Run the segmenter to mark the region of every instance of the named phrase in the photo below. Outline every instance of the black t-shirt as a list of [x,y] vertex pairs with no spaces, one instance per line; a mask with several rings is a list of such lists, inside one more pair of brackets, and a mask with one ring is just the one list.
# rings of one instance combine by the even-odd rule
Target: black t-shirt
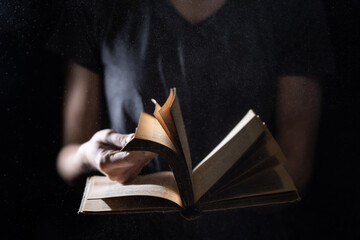
[[[178,13],[168,0],[126,1],[80,1],[72,3],[50,43],[52,49],[104,77],[104,87],[111,127],[121,133],[129,133],[135,130],[141,111],[152,113],[154,106],[149,99],[154,98],[163,104],[171,87],[177,87],[189,141],[194,166],[230,131],[249,109],[253,109],[271,129],[275,106],[277,77],[281,75],[296,75],[314,77],[320,77],[332,71],[333,67],[331,52],[321,7],[318,1],[302,0],[284,1],[241,1],[229,0],[215,13],[198,24],[191,24]],[[152,170],[163,169],[156,161],[148,166]]]

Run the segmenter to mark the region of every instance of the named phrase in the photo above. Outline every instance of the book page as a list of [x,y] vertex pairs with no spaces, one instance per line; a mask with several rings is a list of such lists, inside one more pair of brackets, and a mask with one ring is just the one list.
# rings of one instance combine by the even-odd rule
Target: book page
[[104,176],[95,176],[91,177],[88,183],[89,184],[86,196],[87,200],[98,199],[102,199],[118,197],[141,196],[146,196],[162,198],[169,200],[181,206],[182,206],[182,202],[179,194],[175,180],[172,172],[166,171],[168,172],[160,172],[148,175],[138,176],[134,181],[129,184],[121,184],[117,182],[111,180]]
[[177,135],[177,133],[173,118],[170,112],[170,109],[173,103],[175,95],[176,94],[175,89],[170,89],[170,93],[169,96],[163,106],[158,111],[160,115],[170,132],[172,136],[176,137]]
[[300,201],[300,199],[296,191],[280,191],[275,193],[252,196],[245,197],[241,198],[235,198],[227,200],[200,204],[200,208],[202,212],[209,212],[221,210],[235,209],[248,207],[261,206],[276,204],[292,203]]
[[[300,200],[296,188],[290,177],[287,173],[283,165],[279,165],[272,169],[271,169],[256,175],[244,181],[236,182],[230,187],[213,195],[209,198],[206,196],[200,200],[204,206],[206,205],[210,206],[211,203],[217,203],[219,205],[223,204],[226,205],[226,201],[240,199],[256,199],[258,196],[260,200],[263,196],[268,196],[273,195],[279,197],[273,198],[272,197],[272,201],[277,198],[280,199],[283,193],[289,193],[291,194],[286,196],[293,196],[292,201]],[[242,201],[241,200],[242,204],[246,204],[246,201]],[[250,200],[248,204],[252,204]],[[264,197],[265,200],[268,197]],[[289,200],[288,198],[285,199]]]
[[169,138],[165,131],[160,124],[157,119],[150,115],[146,113],[142,112],[140,118],[135,134],[135,138],[140,139],[146,140],[159,143],[169,148],[175,152],[177,152],[177,149]]
[[234,137],[240,130],[244,128],[247,123],[253,118],[256,116],[254,112],[251,109],[245,116],[230,132],[212,151],[202,160],[197,167],[198,168],[204,162],[205,162],[218,151]]
[[127,197],[116,198],[96,199],[90,199],[86,200],[79,210],[79,213],[90,214],[126,214],[131,213],[162,212],[176,212],[181,211],[181,207],[174,203],[165,199],[157,198],[146,196],[131,196]]
[[176,93],[175,94],[175,89],[170,89],[170,93],[166,101],[163,106],[160,106],[155,100],[151,100],[155,103],[155,109],[153,114],[159,122],[171,140],[174,145],[180,149],[180,145],[178,137],[178,133],[177,133],[175,125],[174,120],[170,112],[170,109],[173,103],[174,98]]
[[248,151],[242,160],[237,162],[213,187],[208,191],[215,192],[221,189],[222,190],[228,186],[232,186],[233,182],[235,181],[238,183],[241,179],[245,180],[250,177],[268,169],[272,168],[286,160],[279,146],[269,131],[266,129],[265,133]]
[[192,172],[192,164],[190,152],[190,149],[188,141],[185,127],[182,115],[179,100],[178,98],[175,94],[174,97],[173,103],[170,110],[171,110],[171,114],[173,117],[181,147],[183,154],[183,156],[185,159],[190,176],[191,176]]
[[[168,136],[169,138],[176,147],[178,147],[179,143],[177,142],[176,137],[177,133],[172,132],[175,130],[170,131],[165,122],[163,118],[160,113],[161,108],[162,108],[157,102],[155,99],[152,99],[152,101],[155,105],[155,109],[153,113],[153,114],[160,124]],[[167,119],[168,122],[173,120],[171,119]]]
[[[169,131],[172,138],[174,138],[173,142],[175,146],[178,150],[177,152],[178,154],[177,159],[168,159],[169,164],[174,173],[183,202],[184,206],[191,206],[194,202],[193,188],[192,179],[192,167],[189,147],[187,139],[186,132],[183,120],[179,102],[178,98],[176,94],[176,89],[174,88],[170,90],[170,94],[167,100],[163,106],[159,110],[159,105],[155,103],[155,116],[161,124],[163,122]],[[158,115],[156,112],[158,109]]]
[[234,165],[261,136],[264,132],[264,125],[260,119],[255,114],[251,109],[247,114],[234,128],[222,142],[202,161],[199,164],[193,171],[193,181],[195,200],[196,202],[202,196]]
[[187,166],[189,170],[189,174],[191,175],[192,169],[191,159],[189,146],[183,119],[181,111],[178,97],[176,93],[176,88],[171,88],[169,96],[165,103],[162,107],[154,100],[153,101],[155,104],[154,116],[156,117],[165,130],[176,147],[179,148],[179,152],[181,152],[186,161]]

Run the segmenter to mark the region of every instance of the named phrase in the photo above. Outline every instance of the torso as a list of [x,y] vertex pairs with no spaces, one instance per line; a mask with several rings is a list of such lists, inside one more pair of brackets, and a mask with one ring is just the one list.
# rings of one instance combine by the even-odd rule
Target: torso
[[[149,99],[154,98],[161,103],[165,100],[171,87],[176,87],[179,94],[181,106],[192,153],[193,164],[196,165],[228,133],[250,108],[254,109],[268,124],[271,120],[275,99],[275,87],[274,70],[272,58],[276,58],[275,54],[267,55],[267,49],[263,49],[264,33],[263,28],[268,27],[259,25],[256,6],[252,1],[227,1],[218,1],[217,7],[197,24],[193,24],[182,16],[168,0],[144,2],[143,8],[139,9],[135,7],[126,12],[126,20],[122,25],[117,24],[116,36],[110,40],[111,44],[103,43],[102,53],[102,60],[104,65],[105,89],[112,127],[116,130],[123,133],[134,131],[141,111],[152,113],[153,105]],[[265,39],[271,44],[271,38]]]

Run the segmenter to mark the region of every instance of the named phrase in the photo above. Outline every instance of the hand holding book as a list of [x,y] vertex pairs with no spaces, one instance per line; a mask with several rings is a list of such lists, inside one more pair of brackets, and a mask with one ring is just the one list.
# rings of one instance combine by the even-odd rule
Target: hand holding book
[[293,182],[283,166],[285,158],[280,148],[265,125],[251,109],[226,137],[193,169],[185,128],[178,99],[175,89],[171,89],[170,96],[162,107],[154,101],[155,105],[154,116],[142,113],[133,139],[125,145],[122,151],[148,151],[159,154],[168,164],[173,172],[160,172],[136,178],[134,182],[125,185],[110,181],[105,177],[96,176],[88,179],[79,213],[128,213],[162,211],[160,212],[174,211],[187,212],[191,210],[202,212],[280,203],[291,202],[299,200],[299,196]]
[[138,175],[143,167],[151,161],[156,155],[155,153],[146,151],[121,151],[127,143],[128,143],[134,138],[134,134],[121,134],[109,129],[105,129],[97,132],[89,141],[81,145],[77,153],[77,157],[81,158],[85,168],[89,169],[97,170],[101,172],[111,180],[121,183],[129,182],[135,179]]

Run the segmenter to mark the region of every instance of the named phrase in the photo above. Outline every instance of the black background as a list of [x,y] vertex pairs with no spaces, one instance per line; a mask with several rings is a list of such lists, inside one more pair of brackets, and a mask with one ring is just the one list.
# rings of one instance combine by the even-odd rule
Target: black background
[[[79,231],[85,231],[88,221],[94,221],[76,214],[81,195],[78,191],[68,188],[57,175],[55,164],[56,155],[61,145],[61,114],[64,77],[64,64],[61,58],[47,51],[44,47],[60,15],[62,2],[54,0],[40,1],[0,0],[0,64],[1,148],[0,184],[2,216],[1,233],[8,239],[62,239],[81,235]],[[337,69],[336,75],[325,79],[323,97],[323,112],[320,129],[319,145],[315,167],[316,171],[308,197],[301,202],[301,215],[294,214],[291,222],[297,222],[287,226],[294,236],[302,236],[304,229],[313,236],[333,237],[343,239],[360,239],[357,225],[360,221],[359,196],[359,182],[360,168],[358,150],[360,148],[358,124],[360,119],[358,86],[360,63],[359,45],[360,41],[360,3],[355,0],[323,0],[331,39],[333,44]]]

